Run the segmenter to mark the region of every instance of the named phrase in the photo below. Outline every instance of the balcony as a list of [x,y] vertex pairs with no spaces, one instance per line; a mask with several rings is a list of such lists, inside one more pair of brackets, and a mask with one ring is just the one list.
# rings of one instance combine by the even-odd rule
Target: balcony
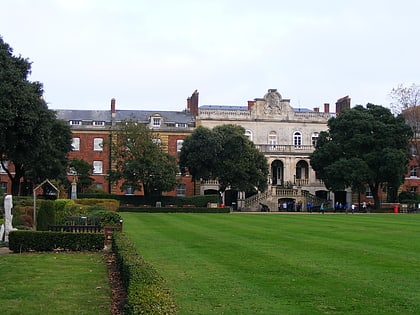
[[278,154],[299,155],[308,155],[314,152],[315,148],[311,145],[302,145],[298,146],[290,145],[285,145],[265,144],[256,144],[256,146],[262,153],[267,154]]

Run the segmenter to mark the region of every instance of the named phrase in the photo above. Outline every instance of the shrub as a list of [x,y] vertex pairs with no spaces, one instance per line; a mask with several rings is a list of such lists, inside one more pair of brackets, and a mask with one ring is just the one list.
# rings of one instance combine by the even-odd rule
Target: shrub
[[90,251],[95,251],[103,249],[104,245],[104,234],[100,233],[71,233],[61,232],[39,231],[11,231],[9,235],[9,249],[15,252],[40,251],[52,251],[58,249],[77,251],[87,250]]
[[99,218],[99,223],[102,229],[105,226],[116,226],[120,225],[122,221],[122,217],[117,213],[115,212],[99,210],[99,211],[92,212],[92,214]]
[[164,280],[150,264],[149,264],[140,256],[135,247],[124,233],[120,232],[113,232],[112,248],[116,256],[116,261],[121,274],[122,280],[127,292],[126,314],[167,314],[165,315],[177,314],[177,308],[171,293],[167,288]]
[[36,222],[37,220],[36,227],[38,231],[47,231],[48,229],[48,225],[50,225],[54,224],[55,220],[54,219],[54,201],[48,200],[43,200],[39,202],[39,207],[37,207]]

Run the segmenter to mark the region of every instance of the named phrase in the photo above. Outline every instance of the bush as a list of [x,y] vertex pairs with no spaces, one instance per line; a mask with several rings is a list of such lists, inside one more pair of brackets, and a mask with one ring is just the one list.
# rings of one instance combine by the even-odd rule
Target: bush
[[58,249],[76,251],[81,251],[85,250],[92,251],[103,250],[105,237],[103,233],[71,233],[61,232],[39,231],[19,231],[11,231],[9,235],[9,249],[15,252],[40,251],[52,251]]
[[74,205],[74,201],[70,199],[56,199],[54,205],[55,219],[54,224],[59,225],[61,225],[65,223],[66,218],[72,215],[72,214],[69,210],[68,206],[73,205]]
[[119,206],[119,201],[117,200],[108,199],[90,198],[86,198],[84,199],[78,199],[74,202],[79,205],[92,206],[99,206],[104,207],[110,211],[117,211],[117,210]]
[[125,314],[167,314],[165,315],[177,314],[177,308],[171,293],[167,288],[164,280],[150,264],[149,264],[140,256],[135,247],[124,233],[120,232],[113,232],[112,248],[116,256],[116,261],[121,274],[122,281],[127,293],[127,301]]
[[130,212],[153,213],[230,213],[230,207],[221,208],[193,207],[194,208],[176,207],[152,207],[148,208],[142,207],[120,207],[118,212]]
[[36,218],[37,224],[36,222],[36,227],[38,231],[47,231],[48,229],[48,225],[50,225],[54,224],[55,220],[54,219],[54,201],[48,200],[43,200],[38,202],[39,206],[37,208]]
[[122,219],[122,218],[119,214],[115,212],[105,211],[96,211],[91,214],[99,218],[99,223],[102,229],[105,226],[117,226],[121,225]]

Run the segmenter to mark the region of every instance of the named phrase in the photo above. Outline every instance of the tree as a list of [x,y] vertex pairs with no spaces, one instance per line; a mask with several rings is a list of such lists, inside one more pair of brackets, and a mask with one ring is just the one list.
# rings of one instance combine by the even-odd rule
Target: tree
[[241,126],[235,125],[224,125],[216,127],[212,130],[203,127],[199,127],[188,137],[184,141],[180,156],[180,163],[181,169],[187,169],[193,179],[218,179],[221,192],[229,188],[240,191],[253,192],[257,190],[263,191],[267,190],[268,163],[265,157],[245,135],[245,130]]
[[413,156],[417,157],[417,164],[420,164],[420,155],[418,154],[420,151],[420,85],[413,84],[407,88],[400,84],[397,88],[392,89],[390,96],[392,100],[391,107],[395,113],[401,114],[405,119],[407,124],[409,124],[413,131],[413,137],[411,143],[412,150]]
[[330,119],[328,123],[329,131],[321,132],[315,150],[310,158],[311,165],[316,172],[319,178],[323,180],[327,188],[333,191],[343,190],[350,186],[355,192],[363,192],[367,184],[372,192],[376,208],[379,208],[379,188],[385,185],[396,190],[402,184],[409,156],[408,151],[408,143],[412,133],[411,129],[405,122],[402,116],[393,116],[389,109],[369,103],[366,108],[359,105],[354,108],[343,111],[339,116]]
[[174,189],[178,183],[176,176],[178,172],[178,168],[175,157],[163,151],[158,136],[156,137],[145,125],[137,123],[138,122],[132,119],[121,122],[114,135],[114,139],[111,145],[112,160],[114,161],[113,169],[108,172],[109,181],[116,182],[123,179],[122,190],[130,187],[135,190],[143,190],[144,195],[146,196],[163,191],[170,191]]
[[93,184],[94,179],[90,176],[93,169],[93,166],[84,160],[82,159],[74,158],[74,159],[70,161],[69,165],[70,169],[74,171],[75,176],[77,176],[77,184],[79,188],[82,193]]
[[[25,58],[12,56],[13,51],[8,44],[3,42],[0,36],[0,158],[0,162],[12,182],[12,195],[20,195],[20,183],[22,179],[29,180],[36,183],[48,178],[65,178],[67,163],[67,154],[71,149],[71,129],[61,121],[57,120],[55,113],[48,109],[47,105],[42,96],[43,92],[42,84],[38,82],[32,82],[28,80],[32,64]],[[14,173],[8,168],[12,163],[14,167]]]

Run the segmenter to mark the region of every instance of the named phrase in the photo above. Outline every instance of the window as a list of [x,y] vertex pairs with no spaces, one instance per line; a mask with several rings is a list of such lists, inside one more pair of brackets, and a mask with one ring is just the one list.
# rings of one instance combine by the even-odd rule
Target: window
[[295,148],[301,148],[302,144],[302,136],[301,132],[295,132],[293,135],[293,144]]
[[179,184],[176,189],[176,195],[179,196],[185,196],[186,192],[186,188],[185,184]]
[[251,140],[252,142],[253,138],[253,135],[251,130],[246,130],[245,132],[245,136],[247,136],[249,140]]
[[417,154],[417,149],[416,145],[412,144],[410,146],[410,152],[412,156],[418,155]]
[[161,143],[161,139],[157,138],[153,138],[155,139],[152,139],[153,143],[157,144],[158,145],[162,144]]
[[410,166],[410,177],[417,177],[417,167],[415,166]]
[[103,184],[101,183],[94,183],[91,185],[97,189],[103,190]]
[[315,147],[316,147],[317,139],[318,141],[319,134],[320,133],[316,132],[312,134],[312,140],[311,138],[312,142],[312,146]]
[[72,141],[72,145],[73,151],[80,151],[80,138],[73,138]]
[[176,126],[179,128],[187,128],[187,124],[185,123],[178,123]]
[[0,191],[4,192],[3,193],[7,192],[7,182],[0,182]]
[[369,186],[366,186],[365,196],[368,198],[372,198],[373,197],[372,192]]
[[9,161],[5,161],[4,159],[3,163],[5,168],[4,169],[0,163],[0,173],[4,173],[6,172],[5,167],[7,170]]
[[101,161],[94,161],[93,164],[93,174],[102,174],[103,170],[103,162]]
[[92,124],[94,126],[104,126],[105,124],[105,122],[103,121],[93,121]]
[[70,120],[69,123],[71,125],[82,125],[82,122],[79,120]]
[[155,127],[160,127],[161,123],[161,118],[159,117],[152,117],[152,126]]
[[411,186],[410,188],[410,192],[412,192],[417,193],[418,191],[418,187],[416,186]]
[[176,144],[177,152],[180,152],[182,148],[184,140],[177,140]]
[[277,135],[275,131],[271,131],[268,136],[269,151],[270,150],[274,150],[276,149],[277,141]]
[[94,138],[94,151],[103,151],[103,138]]

